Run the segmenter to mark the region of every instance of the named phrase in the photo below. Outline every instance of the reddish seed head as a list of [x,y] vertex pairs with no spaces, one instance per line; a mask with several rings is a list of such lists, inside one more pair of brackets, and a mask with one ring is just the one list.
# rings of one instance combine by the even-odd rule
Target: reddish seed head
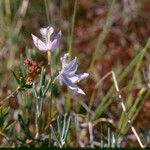
[[37,62],[35,61],[30,62],[32,63],[32,66],[38,66]]
[[30,60],[26,59],[24,61],[25,66],[26,65],[30,65],[31,64]]
[[27,78],[26,81],[28,82],[32,82],[35,78],[38,73],[40,73],[41,69],[41,68],[36,61],[31,61],[27,59],[26,60],[25,58],[24,63],[26,67],[27,75],[26,74]]
[[36,69],[32,66],[30,67],[29,67],[28,71],[29,73],[33,73],[35,70]]

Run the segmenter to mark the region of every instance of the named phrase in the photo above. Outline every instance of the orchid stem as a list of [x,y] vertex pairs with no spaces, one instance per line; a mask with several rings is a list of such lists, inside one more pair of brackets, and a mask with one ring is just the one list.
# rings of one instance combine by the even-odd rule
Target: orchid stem
[[48,65],[52,64],[51,63],[51,53],[52,52],[48,51]]
[[[49,4],[47,0],[44,0],[44,3],[46,12],[47,22],[49,26],[50,24],[50,16],[48,8],[48,4]],[[51,122],[51,118],[52,114],[51,116],[52,112],[52,88],[53,88],[51,85],[50,96],[49,106],[50,112],[49,111],[50,124]],[[50,74],[51,80],[52,82],[52,78],[51,65],[51,53],[52,52],[48,51],[48,65],[50,68]],[[49,142],[49,147],[51,144],[51,137],[50,135]]]
[[[50,68],[50,76],[52,84],[51,83],[50,94],[49,108],[50,109],[49,112],[49,121],[51,125],[52,117],[52,96],[53,86],[53,82],[52,71],[51,64],[52,66],[51,61],[51,53],[52,52],[48,51],[48,65]],[[51,139],[51,135],[49,141],[49,145],[50,147]]]

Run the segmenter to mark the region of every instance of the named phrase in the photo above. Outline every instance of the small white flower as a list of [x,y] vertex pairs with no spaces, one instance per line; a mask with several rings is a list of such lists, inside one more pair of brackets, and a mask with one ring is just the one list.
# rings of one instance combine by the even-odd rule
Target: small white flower
[[63,57],[61,57],[62,68],[58,76],[58,78],[61,84],[65,84],[72,90],[76,93],[84,94],[85,95],[84,91],[78,87],[75,83],[77,83],[81,81],[81,80],[86,78],[88,77],[88,73],[76,74],[75,74],[77,70],[78,66],[77,62],[77,58],[75,56],[75,60],[74,58],[71,62],[67,63],[66,60],[69,54],[70,53],[65,53]]
[[41,28],[40,30],[40,33],[44,39],[44,42],[39,39],[39,38],[32,34],[31,33],[33,40],[34,44],[40,51],[44,51],[45,52],[50,51],[52,52],[56,50],[59,46],[61,35],[61,31],[56,35],[53,41],[52,42],[50,38],[54,31],[53,27],[49,26],[45,28]]

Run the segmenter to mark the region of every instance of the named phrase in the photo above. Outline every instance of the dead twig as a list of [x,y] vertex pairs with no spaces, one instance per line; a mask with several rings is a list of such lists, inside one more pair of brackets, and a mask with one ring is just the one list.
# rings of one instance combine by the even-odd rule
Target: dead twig
[[131,120],[128,115],[125,105],[122,99],[122,96],[120,92],[118,84],[116,78],[114,71],[112,71],[112,75],[116,90],[118,93],[118,97],[122,108],[124,113],[125,113],[125,115],[129,125],[130,125],[131,129],[137,140],[141,148],[144,148],[144,144],[143,146],[142,142],[139,137],[135,129],[132,124]]

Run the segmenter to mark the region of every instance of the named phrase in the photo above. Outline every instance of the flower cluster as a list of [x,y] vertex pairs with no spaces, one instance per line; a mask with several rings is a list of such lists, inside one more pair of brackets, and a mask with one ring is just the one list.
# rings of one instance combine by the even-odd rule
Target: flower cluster
[[35,79],[35,75],[36,77],[37,73],[40,73],[41,69],[41,68],[37,62],[35,61],[31,61],[27,59],[25,59],[24,62],[25,68],[26,66],[27,76],[27,80],[26,78],[27,82],[31,82]]
[[[84,79],[88,77],[88,73],[76,74],[76,73],[78,66],[78,61],[76,56],[72,61],[68,62],[67,63],[67,58],[69,54],[70,53],[65,53],[63,57],[60,58],[62,66],[62,68],[57,77],[57,78],[60,82],[61,86],[62,84],[66,84],[74,93],[85,94],[83,90],[79,88],[76,84],[77,83]],[[56,35],[53,41],[50,40],[50,38],[52,34],[54,31],[53,27],[48,26],[48,27],[40,29],[40,33],[42,36],[44,40],[44,42],[42,41],[37,37],[32,34],[33,41],[35,46],[41,51],[48,52],[46,51],[50,51],[52,52],[56,50],[59,47],[61,35],[61,31]]]

